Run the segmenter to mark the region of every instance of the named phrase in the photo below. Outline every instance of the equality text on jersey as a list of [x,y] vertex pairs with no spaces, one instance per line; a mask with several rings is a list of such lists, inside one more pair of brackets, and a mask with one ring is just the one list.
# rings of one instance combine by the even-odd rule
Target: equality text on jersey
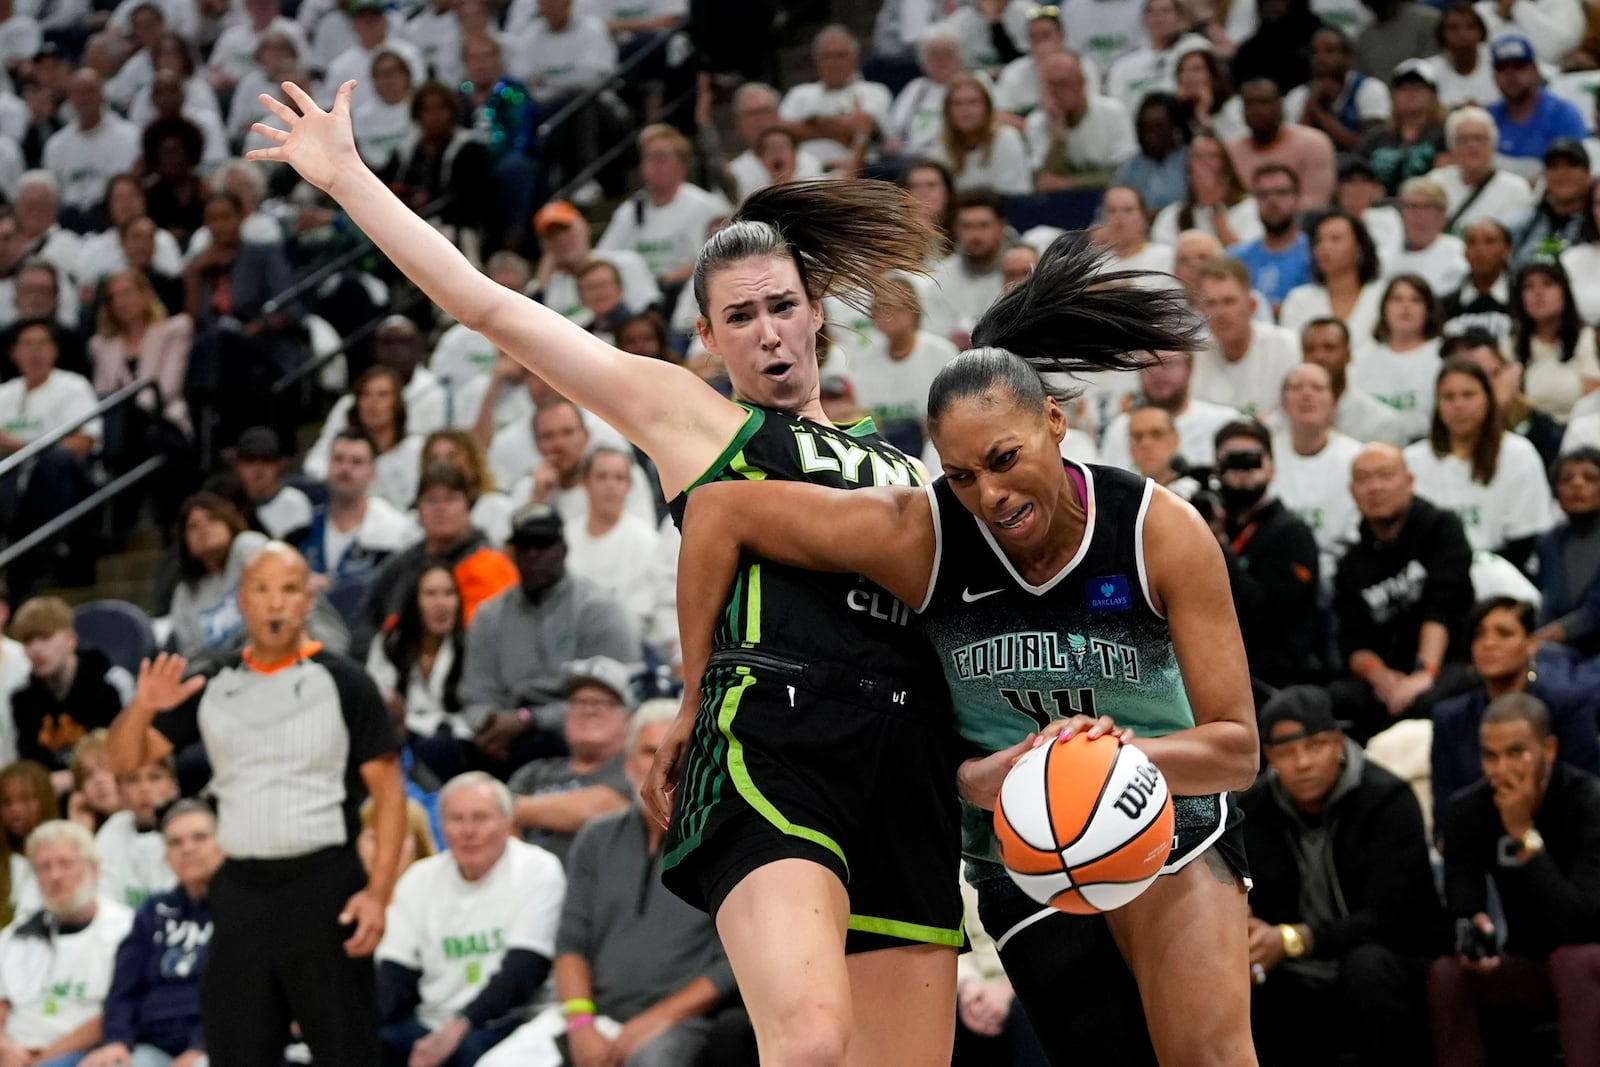
[[1141,672],[1137,648],[1118,642],[1079,634],[1044,631],[1026,631],[998,635],[957,648],[949,654],[958,680],[964,681],[1020,672],[1066,672],[1079,673],[1096,670],[1104,680],[1119,677],[1130,683],[1139,683]]

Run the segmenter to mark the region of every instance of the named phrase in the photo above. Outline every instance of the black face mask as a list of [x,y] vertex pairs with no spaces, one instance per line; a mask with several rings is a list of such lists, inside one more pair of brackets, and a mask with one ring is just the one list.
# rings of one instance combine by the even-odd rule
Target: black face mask
[[1231,486],[1224,484],[1220,489],[1220,495],[1228,515],[1241,515],[1253,509],[1263,498],[1267,489],[1266,485],[1245,488]]

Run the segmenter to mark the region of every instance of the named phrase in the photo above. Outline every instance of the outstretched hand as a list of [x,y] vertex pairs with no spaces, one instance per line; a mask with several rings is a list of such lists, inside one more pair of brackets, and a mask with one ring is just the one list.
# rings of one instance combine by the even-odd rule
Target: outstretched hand
[[304,89],[289,80],[282,83],[282,89],[295,108],[264,93],[258,97],[262,105],[283,124],[283,129],[263,121],[255,123],[251,130],[273,143],[273,147],[250,150],[246,158],[255,161],[274,161],[290,164],[308,183],[336,198],[335,187],[340,180],[365,167],[356,149],[350,116],[351,96],[356,83],[353,79],[340,86],[331,110],[322,110]]
[[200,675],[184,678],[188,663],[183,657],[172,653],[162,652],[154,658],[141,661],[135,692],[136,701],[159,712],[168,710],[186,701],[207,684],[206,676]]

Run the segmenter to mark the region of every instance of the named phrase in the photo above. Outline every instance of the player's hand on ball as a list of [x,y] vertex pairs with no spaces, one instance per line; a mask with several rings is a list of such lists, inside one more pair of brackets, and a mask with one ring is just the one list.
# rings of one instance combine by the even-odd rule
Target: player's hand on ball
[[1058,720],[1048,725],[1034,742],[1036,746],[1054,738],[1064,742],[1074,736],[1085,735],[1091,740],[1104,736],[1115,736],[1120,743],[1128,744],[1135,738],[1131,729],[1119,728],[1113,719],[1108,716],[1094,718],[1083,715],[1075,715],[1066,719]]
[[1012,768],[1027,752],[1038,744],[1040,735],[1031,735],[1014,745],[984,757],[968,759],[958,768],[957,779],[958,792],[962,799],[984,810],[994,810],[1001,785]]

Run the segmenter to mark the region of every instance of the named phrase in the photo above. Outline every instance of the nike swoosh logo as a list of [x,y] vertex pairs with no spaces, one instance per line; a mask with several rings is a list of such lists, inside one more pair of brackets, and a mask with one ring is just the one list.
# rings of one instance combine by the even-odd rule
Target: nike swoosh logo
[[972,593],[969,589],[964,588],[962,594],[962,598],[964,602],[971,603],[976,602],[990,596],[995,595],[1003,591],[998,589],[976,594]]

